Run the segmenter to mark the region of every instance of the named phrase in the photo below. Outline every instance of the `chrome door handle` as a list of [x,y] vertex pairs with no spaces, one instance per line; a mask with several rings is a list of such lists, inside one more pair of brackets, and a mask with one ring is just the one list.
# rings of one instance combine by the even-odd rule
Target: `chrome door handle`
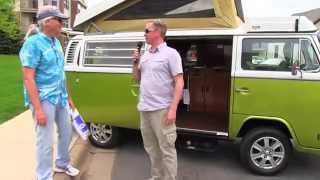
[[248,93],[249,91],[249,89],[247,88],[236,88],[236,92],[243,93]]

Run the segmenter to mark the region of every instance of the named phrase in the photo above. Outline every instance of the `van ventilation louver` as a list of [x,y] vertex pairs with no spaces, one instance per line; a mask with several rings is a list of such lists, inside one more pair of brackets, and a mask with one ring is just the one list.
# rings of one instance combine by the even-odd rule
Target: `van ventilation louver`
[[75,51],[79,42],[80,41],[75,41],[71,42],[71,43],[67,53],[66,62],[68,64],[72,64],[74,59],[75,53]]

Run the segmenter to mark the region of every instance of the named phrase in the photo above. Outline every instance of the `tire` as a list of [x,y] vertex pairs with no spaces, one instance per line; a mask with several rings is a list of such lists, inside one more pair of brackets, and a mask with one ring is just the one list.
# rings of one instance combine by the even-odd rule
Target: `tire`
[[288,137],[284,133],[279,130],[275,128],[269,127],[271,128],[256,128],[250,131],[244,136],[240,145],[240,157],[242,162],[248,169],[257,174],[269,176],[278,173],[284,169],[287,165],[291,155],[292,151],[292,147]]
[[109,148],[107,149],[113,148],[119,144],[120,142],[120,129],[116,127],[104,124],[89,123],[90,134],[89,139],[91,143],[95,146],[103,148]]

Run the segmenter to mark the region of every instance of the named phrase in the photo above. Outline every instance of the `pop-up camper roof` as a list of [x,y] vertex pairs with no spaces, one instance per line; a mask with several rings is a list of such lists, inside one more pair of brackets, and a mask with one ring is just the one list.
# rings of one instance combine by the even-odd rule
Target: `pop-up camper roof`
[[170,29],[191,28],[237,28],[243,21],[243,16],[241,2],[240,0],[109,0],[89,9],[78,15],[74,23],[75,29],[87,32],[92,32],[99,31],[104,32],[141,31],[144,27],[145,22],[150,19],[160,19],[166,23]]

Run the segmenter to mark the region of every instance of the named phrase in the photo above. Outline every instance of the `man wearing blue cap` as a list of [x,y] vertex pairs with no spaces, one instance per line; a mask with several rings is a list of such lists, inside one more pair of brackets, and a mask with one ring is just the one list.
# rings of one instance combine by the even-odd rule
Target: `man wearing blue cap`
[[75,176],[79,174],[79,170],[75,168],[71,165],[68,150],[70,143],[72,134],[72,130],[69,113],[69,108],[74,109],[75,107],[70,97],[67,92],[66,82],[64,70],[64,57],[63,50],[59,41],[57,38],[60,34],[63,26],[63,21],[69,18],[63,14],[55,6],[45,6],[40,8],[37,14],[37,18],[40,32],[28,38],[24,43],[20,53],[20,58],[22,66],[24,85],[25,105],[32,110],[36,134],[36,154],[37,158],[36,175],[37,180],[53,180],[53,136],[54,122],[56,123],[58,131],[58,153],[55,162],[55,172],[63,172],[71,176]]

